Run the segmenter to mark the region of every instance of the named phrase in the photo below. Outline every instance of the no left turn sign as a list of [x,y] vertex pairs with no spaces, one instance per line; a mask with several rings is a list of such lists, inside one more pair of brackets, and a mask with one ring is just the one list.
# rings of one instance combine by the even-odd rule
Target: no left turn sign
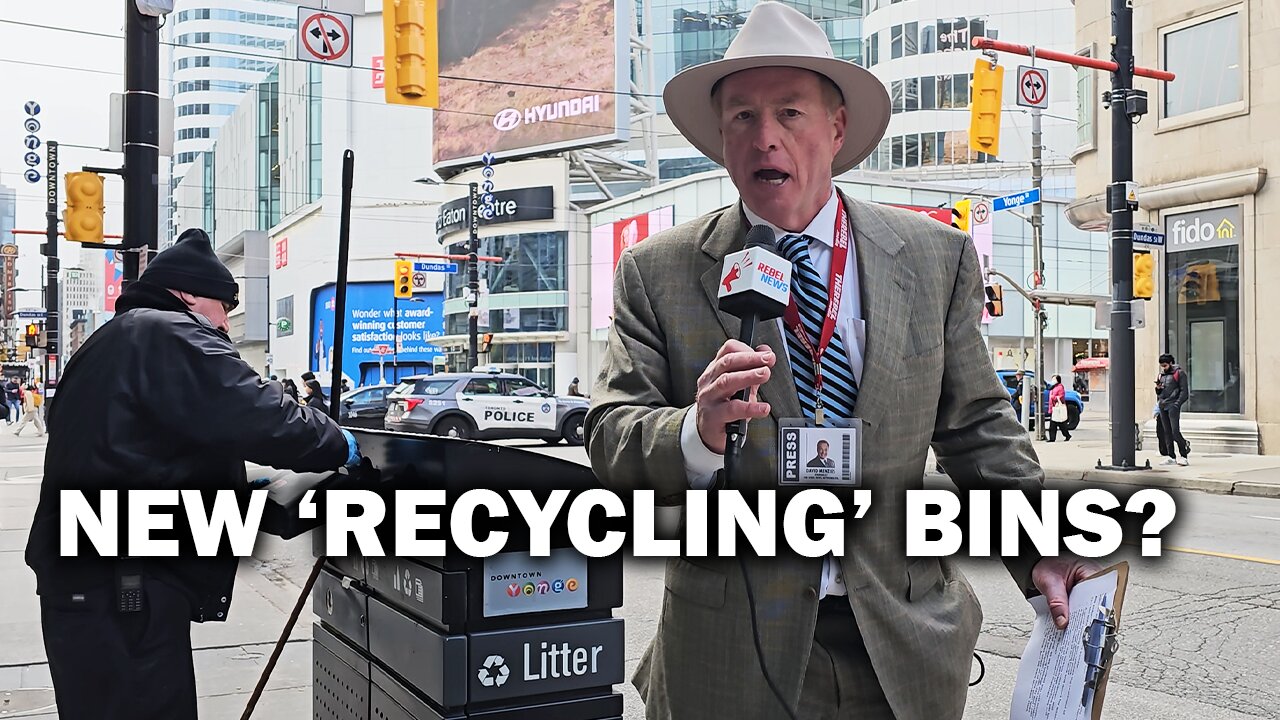
[[348,67],[352,67],[352,36],[353,18],[350,14],[334,13],[321,9],[300,7],[298,9],[298,29],[297,58],[301,60]]
[[1048,90],[1047,71],[1042,68],[1026,66],[1018,66],[1018,83],[1017,104],[1020,106],[1044,109],[1048,107],[1047,96]]

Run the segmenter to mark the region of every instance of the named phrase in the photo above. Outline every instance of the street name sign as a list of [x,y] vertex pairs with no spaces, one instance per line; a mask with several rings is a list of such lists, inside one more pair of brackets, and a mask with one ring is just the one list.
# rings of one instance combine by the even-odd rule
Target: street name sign
[[1040,203],[1041,199],[1041,190],[1033,188],[1019,193],[996,198],[992,201],[994,211],[1001,211],[1032,204]]
[[451,273],[457,273],[459,267],[456,262],[414,262],[414,272]]
[[1140,223],[1135,224],[1132,235],[1132,239],[1134,243],[1156,246],[1164,246],[1166,236],[1157,225]]

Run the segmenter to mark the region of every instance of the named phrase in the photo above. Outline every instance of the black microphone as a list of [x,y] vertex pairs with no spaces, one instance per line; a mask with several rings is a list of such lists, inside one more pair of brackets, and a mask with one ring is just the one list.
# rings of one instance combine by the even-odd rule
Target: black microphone
[[[753,348],[754,331],[758,321],[775,319],[784,313],[789,301],[792,270],[792,263],[776,254],[776,242],[772,229],[763,225],[755,225],[747,234],[744,249],[726,256],[723,261],[718,298],[718,309],[741,319],[740,341]],[[745,421],[739,420],[726,424],[726,471],[745,440]],[[748,392],[745,388],[734,399],[745,400]]]

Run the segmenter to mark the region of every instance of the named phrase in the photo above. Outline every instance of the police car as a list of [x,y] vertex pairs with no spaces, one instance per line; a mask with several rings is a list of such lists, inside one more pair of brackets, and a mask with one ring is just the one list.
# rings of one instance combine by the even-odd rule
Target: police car
[[553,395],[523,376],[501,372],[494,368],[478,368],[471,373],[444,373],[406,378],[389,396],[384,428],[390,431],[424,433],[467,439],[495,439],[536,438],[554,444],[563,440],[572,445],[583,445],[583,428],[588,406],[586,398]]

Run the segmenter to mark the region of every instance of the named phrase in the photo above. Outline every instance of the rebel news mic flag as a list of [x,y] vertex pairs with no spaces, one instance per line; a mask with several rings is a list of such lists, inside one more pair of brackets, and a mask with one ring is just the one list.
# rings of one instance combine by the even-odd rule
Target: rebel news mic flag
[[[766,226],[758,225],[751,228],[747,234],[744,249],[726,256],[723,263],[718,294],[718,306],[720,310],[737,317],[742,321],[739,341],[754,347],[754,331],[757,320],[770,320],[782,316],[789,302],[792,264],[775,253],[776,245],[773,231]],[[734,459],[745,440],[745,422],[739,420],[727,423],[726,471],[735,463]],[[735,399],[745,400],[748,391],[742,390]]]
[[718,306],[720,310],[743,320],[741,340],[751,346],[756,321],[774,319],[783,315],[789,301],[792,264],[776,254],[774,232],[766,226],[756,225],[748,232],[744,249],[726,256],[723,263],[718,294]]

